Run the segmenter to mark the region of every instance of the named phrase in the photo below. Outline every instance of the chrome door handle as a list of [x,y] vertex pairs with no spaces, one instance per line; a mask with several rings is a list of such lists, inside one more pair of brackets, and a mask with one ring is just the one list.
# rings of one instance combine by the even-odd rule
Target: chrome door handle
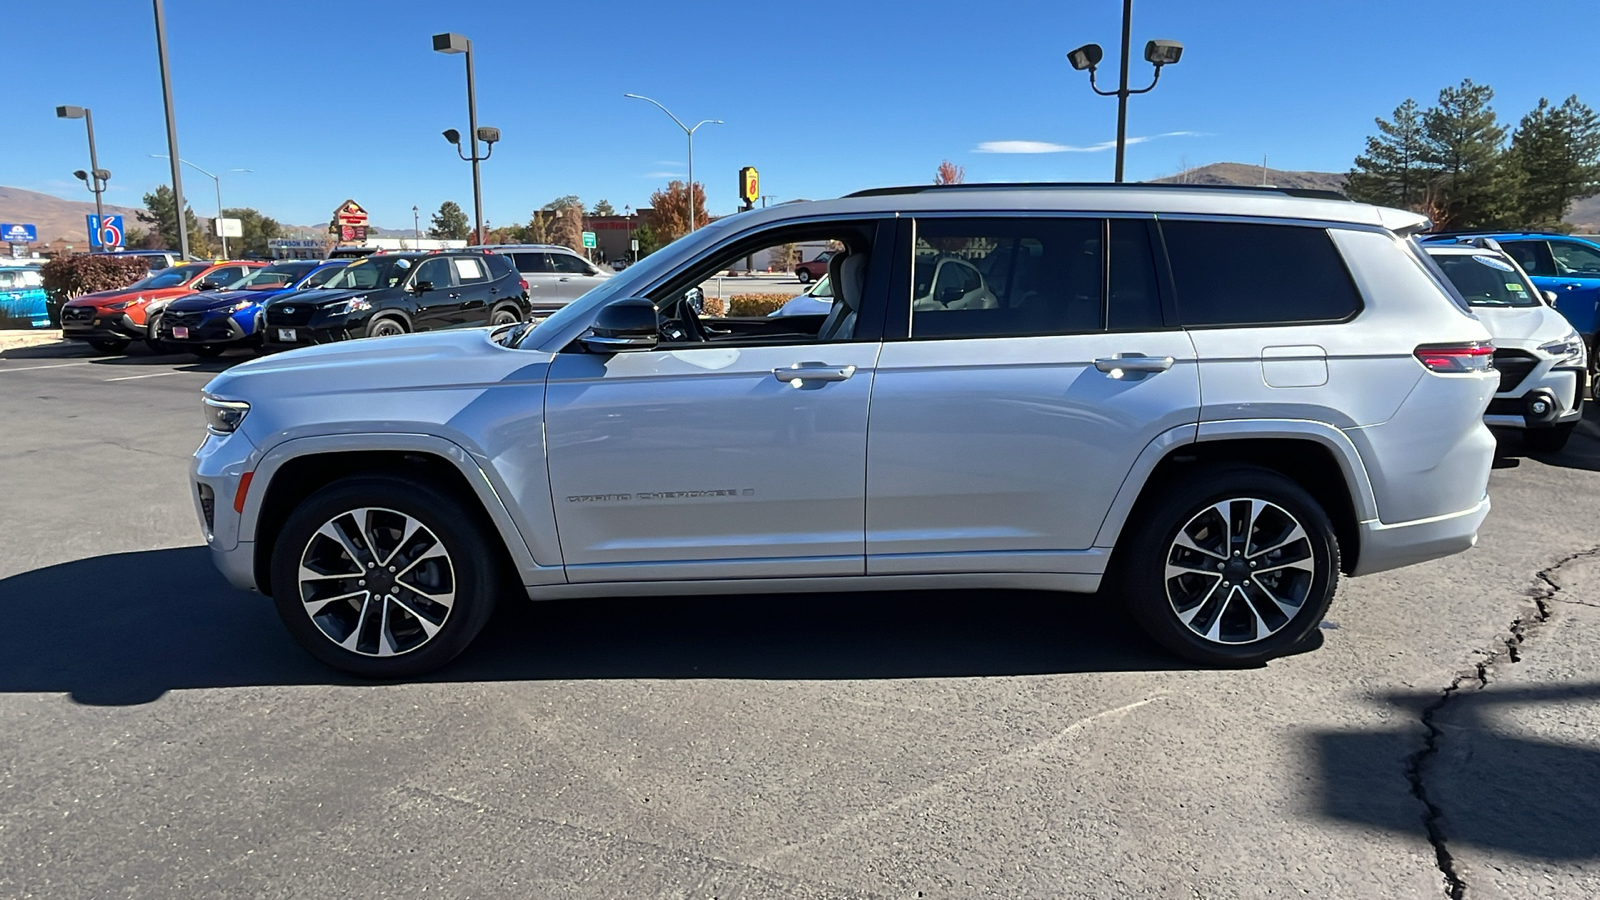
[[776,379],[797,388],[808,382],[840,382],[849,379],[856,371],[856,365],[836,366],[815,362],[804,362],[785,367],[776,368],[771,371]]
[[1094,363],[1097,370],[1120,378],[1120,373],[1134,372],[1141,373],[1157,373],[1169,370],[1175,361],[1172,356],[1160,357],[1150,357],[1139,354],[1120,354],[1112,357],[1096,359]]

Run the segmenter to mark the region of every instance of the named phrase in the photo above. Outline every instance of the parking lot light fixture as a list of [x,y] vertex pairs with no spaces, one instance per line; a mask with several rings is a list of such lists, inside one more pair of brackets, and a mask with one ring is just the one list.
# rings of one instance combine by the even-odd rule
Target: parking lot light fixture
[[1096,83],[1096,70],[1103,57],[1103,49],[1097,44],[1086,44],[1068,53],[1069,64],[1076,70],[1089,72],[1091,90],[1102,96],[1116,96],[1118,100],[1118,118],[1116,140],[1115,182],[1120,183],[1124,181],[1126,138],[1127,99],[1130,95],[1147,93],[1156,87],[1164,66],[1178,63],[1185,49],[1180,42],[1168,40],[1153,40],[1146,43],[1143,58],[1154,66],[1154,75],[1151,84],[1141,89],[1129,89],[1129,69],[1131,45],[1131,14],[1132,0],[1123,0],[1120,73],[1119,87],[1114,90],[1101,90]]
[[[213,179],[216,193],[217,217],[218,223],[223,217],[223,208],[220,190],[220,176],[210,172],[187,160],[179,159],[180,163],[188,166]],[[221,233],[221,227],[219,223],[215,227],[221,242],[221,252],[224,259],[228,258],[227,241],[226,236]],[[229,171],[248,173],[254,171],[247,168],[236,168]],[[168,155],[158,154],[150,154],[150,158],[169,159]]]
[[[91,110],[85,107],[63,105],[56,107],[57,118],[70,119],[85,119],[88,139],[91,167],[87,174],[81,170],[73,173],[86,183],[89,190],[94,194],[97,220],[103,222],[104,217],[103,213],[102,194],[106,189],[106,182],[110,176],[110,172],[98,166],[96,145],[93,127]],[[91,250],[98,241],[91,241]]]
[[686,133],[688,140],[688,159],[687,172],[688,184],[687,188],[689,217],[688,221],[690,234],[696,230],[693,169],[693,137],[695,131],[706,124],[725,124],[721,119],[704,119],[692,127],[687,126],[662,104],[652,98],[630,93],[624,93],[626,98],[643,100],[655,105],[669,116]]
[[[455,129],[446,130],[443,135],[457,150],[462,159],[470,162],[472,167],[474,202],[475,243],[482,243],[484,239],[484,222],[482,214],[482,203],[480,163],[487,160],[500,136],[499,129],[478,126],[476,117],[474,61],[472,41],[463,35],[452,33],[440,33],[432,36],[432,46],[435,51],[447,54],[464,54],[467,80],[467,96],[469,119],[468,138],[470,142],[470,154],[463,154],[460,142],[461,134]],[[488,144],[488,152],[481,157],[478,153],[478,143],[481,139]]]

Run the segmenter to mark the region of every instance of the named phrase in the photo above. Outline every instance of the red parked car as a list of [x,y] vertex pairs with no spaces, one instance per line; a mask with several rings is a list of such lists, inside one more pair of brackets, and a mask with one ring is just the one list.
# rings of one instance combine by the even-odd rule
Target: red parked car
[[250,272],[265,263],[257,261],[235,261],[219,263],[189,263],[161,269],[125,288],[82,295],[67,302],[60,313],[64,338],[85,341],[96,350],[111,353],[123,351],[133,340],[142,340],[159,353],[163,348],[157,337],[162,310],[174,299],[198,291],[223,289],[241,280]]
[[825,250],[818,254],[813,260],[796,264],[795,272],[801,284],[807,284],[827,274],[829,261],[839,251],[831,250]]

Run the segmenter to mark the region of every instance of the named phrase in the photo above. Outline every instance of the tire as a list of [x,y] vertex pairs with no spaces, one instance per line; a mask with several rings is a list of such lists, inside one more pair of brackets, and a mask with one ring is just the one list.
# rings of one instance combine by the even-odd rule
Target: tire
[[1530,451],[1538,453],[1557,453],[1564,449],[1575,430],[1576,422],[1540,429],[1526,429],[1523,433],[1524,446]]
[[145,340],[146,345],[153,353],[162,354],[173,352],[158,337],[161,320],[161,315],[151,316],[147,323],[147,332],[148,336]]
[[219,345],[199,345],[188,349],[195,356],[205,359],[211,359],[219,357],[226,351],[227,347]]
[[[1140,521],[1124,534],[1125,558],[1120,572],[1124,603],[1145,631],[1163,646],[1188,660],[1219,667],[1255,667],[1292,649],[1321,623],[1337,587],[1340,557],[1338,542],[1327,513],[1303,488],[1276,472],[1255,466],[1228,465],[1202,469],[1181,481],[1167,484],[1153,502],[1141,506]],[[1228,534],[1220,534],[1223,510],[1228,513]],[[1248,529],[1243,540],[1229,535]],[[1224,583],[1227,593],[1219,600],[1216,596]]]
[[367,331],[367,337],[388,337],[404,334],[407,330],[402,322],[392,317],[381,317],[368,324]]
[[506,325],[513,324],[523,319],[515,307],[507,305],[494,308],[490,315],[489,324],[496,327]]
[[796,273],[796,277],[801,284],[809,284],[812,278],[808,270],[804,269],[799,269]]
[[[272,558],[273,599],[279,615],[295,640],[314,657],[331,666],[366,678],[403,678],[437,670],[462,652],[490,618],[500,582],[499,556],[490,550],[499,540],[460,500],[432,485],[384,475],[347,478],[323,487],[295,509],[277,535]],[[349,576],[300,578],[302,566],[310,571]],[[413,523],[417,526],[408,540],[399,539]],[[386,558],[397,561],[386,567],[375,565]]]
[[103,353],[119,353],[125,351],[131,343],[126,340],[104,339],[91,339],[86,342],[93,350]]

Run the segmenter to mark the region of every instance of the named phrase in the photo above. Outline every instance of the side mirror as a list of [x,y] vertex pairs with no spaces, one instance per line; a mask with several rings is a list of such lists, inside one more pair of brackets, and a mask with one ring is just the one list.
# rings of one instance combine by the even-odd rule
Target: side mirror
[[433,282],[429,281],[418,281],[413,283],[413,290],[418,293],[423,293],[435,290]]
[[200,281],[195,287],[195,291],[199,292],[219,290],[225,286],[223,283],[210,280]]
[[655,304],[647,298],[636,297],[615,300],[601,309],[588,332],[579,339],[585,348],[593,352],[608,354],[618,352],[654,349],[658,342],[659,328],[658,313]]
[[1555,291],[1545,290],[1542,294],[1547,303],[1553,306],[1558,302],[1558,296]]

